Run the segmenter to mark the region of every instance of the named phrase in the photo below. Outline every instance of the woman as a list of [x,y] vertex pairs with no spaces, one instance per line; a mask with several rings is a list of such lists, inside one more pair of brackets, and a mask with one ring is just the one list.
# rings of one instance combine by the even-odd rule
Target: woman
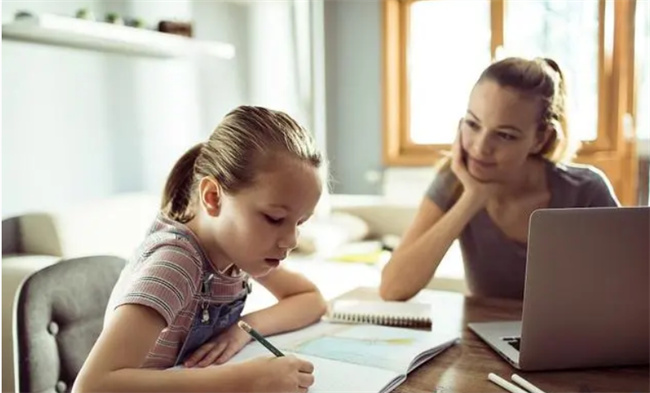
[[451,158],[444,161],[420,206],[416,217],[382,272],[380,294],[386,300],[404,300],[413,296],[429,282],[453,241],[460,238],[468,286],[473,295],[494,297],[523,298],[529,216],[535,209],[546,208],[615,206],[619,204],[609,182],[603,173],[592,167],[562,164],[573,156],[566,128],[566,93],[563,75],[557,63],[550,59],[507,58],[491,65],[481,74],[470,95],[466,114],[459,122],[458,133],[452,148]]

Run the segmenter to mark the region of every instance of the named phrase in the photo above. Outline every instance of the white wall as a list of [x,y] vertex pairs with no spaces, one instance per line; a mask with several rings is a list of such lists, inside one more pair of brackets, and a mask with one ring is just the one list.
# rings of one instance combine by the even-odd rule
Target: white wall
[[347,0],[345,1],[325,1],[325,30],[327,97],[327,147],[330,158],[334,192],[349,194],[381,194],[382,148],[382,128],[381,115],[382,111],[381,48],[381,0]]
[[[36,45],[28,45],[2,40],[2,78],[3,82],[2,97],[2,146],[3,214],[20,210],[26,206],[42,207],[70,200],[104,194],[114,187],[110,168],[112,164],[110,152],[100,147],[105,146],[110,139],[108,112],[105,108],[105,98],[109,90],[105,75],[107,58],[103,55]],[[75,1],[58,3],[44,1],[27,5],[31,9],[39,9],[49,12],[71,13],[89,2]],[[3,23],[12,18],[15,10],[28,8],[26,3],[2,2]]]
[[168,171],[180,154],[197,141],[205,139],[226,112],[247,100],[248,89],[243,72],[247,71],[246,41],[240,37],[247,23],[246,7],[222,2],[162,1],[51,1],[2,2],[2,22],[10,21],[17,10],[72,15],[80,8],[90,8],[99,18],[109,11],[141,17],[150,24],[160,18],[194,18],[197,38],[236,41],[237,56],[234,60],[202,59],[197,61],[149,59],[2,40],[2,140],[2,218],[30,210],[47,210],[127,191],[160,192]]
[[[160,18],[192,18],[197,38],[219,40],[235,44],[237,53],[234,60],[203,58],[193,61],[148,59],[3,40],[3,76],[2,217],[8,217],[29,210],[47,210],[123,192],[139,191],[160,192],[167,173],[178,156],[194,143],[207,137],[226,112],[240,104],[266,105],[284,110],[308,125],[314,98],[305,96],[305,87],[310,81],[297,82],[296,77],[310,71],[292,60],[293,53],[303,41],[292,42],[290,21],[294,18],[287,1],[149,1],[129,0],[79,1],[2,2],[3,23],[10,20],[17,9],[72,15],[81,7],[91,8],[99,18],[109,11],[143,17],[149,24]],[[335,191],[351,193],[380,193],[380,183],[365,182],[367,172],[381,170],[380,77],[380,10],[379,1],[325,1],[326,92],[327,148],[331,160]]]
[[[310,81],[300,77],[309,71],[309,64],[303,60],[308,60],[308,47],[303,46],[297,47],[303,42],[296,40],[295,9],[291,1],[255,1],[248,4],[249,14],[249,23],[247,32],[250,44],[248,48],[249,64],[249,97],[252,104],[278,109],[286,112],[302,124],[309,125],[310,119],[308,97],[302,94],[301,87],[310,88],[300,83]],[[310,33],[307,29],[300,34],[301,38]],[[307,54],[307,59],[303,58],[299,59],[300,54]],[[303,17],[308,18],[308,14]]]

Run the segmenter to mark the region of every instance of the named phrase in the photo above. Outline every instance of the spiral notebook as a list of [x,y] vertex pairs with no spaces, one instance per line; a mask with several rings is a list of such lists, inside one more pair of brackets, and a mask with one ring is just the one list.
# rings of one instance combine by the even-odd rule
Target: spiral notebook
[[432,329],[431,304],[405,302],[383,301],[343,300],[338,300],[333,303],[325,319],[330,322],[339,323],[362,324],[368,324],[425,329]]

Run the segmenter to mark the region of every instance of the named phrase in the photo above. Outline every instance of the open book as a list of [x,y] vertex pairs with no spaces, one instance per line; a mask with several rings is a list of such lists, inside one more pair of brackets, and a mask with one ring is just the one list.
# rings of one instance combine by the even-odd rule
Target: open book
[[[373,325],[346,325],[321,322],[306,328],[288,333],[268,337],[268,340],[286,354],[293,354],[314,364],[315,384],[309,389],[309,393],[330,392],[375,392],[384,393],[389,392],[405,381],[407,374],[455,343],[460,338],[458,333],[435,332]],[[254,340],[228,362],[239,362],[258,356],[272,356],[269,351]]]
[[432,325],[431,314],[431,305],[422,303],[382,301],[355,300],[338,300],[333,303],[325,319],[331,322],[361,324],[370,324],[427,329],[431,329]]

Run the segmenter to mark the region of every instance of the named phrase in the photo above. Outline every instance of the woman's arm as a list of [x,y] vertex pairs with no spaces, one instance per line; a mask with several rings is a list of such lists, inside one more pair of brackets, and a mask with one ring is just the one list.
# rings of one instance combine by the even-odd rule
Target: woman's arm
[[421,203],[416,217],[404,236],[402,241],[393,254],[387,265],[383,268],[380,287],[380,296],[386,300],[405,300],[411,298],[429,282],[453,241],[458,238],[463,229],[471,219],[481,208],[483,204],[477,202],[467,193],[463,193],[457,202],[445,213],[436,203],[425,197]]
[[73,392],[180,392],[184,391],[201,392],[232,392],[249,390],[253,370],[249,364],[243,363],[210,368],[156,370],[156,369],[139,369],[165,325],[164,318],[150,307],[126,304],[117,308],[112,315],[110,321],[101,334],[83,366],[73,386]]
[[302,275],[280,267],[274,270],[267,275],[256,279],[262,285],[266,288],[278,299],[278,303],[268,308],[245,315],[242,319],[248,323],[261,333],[267,335],[297,329],[318,321],[326,311],[327,305],[320,292],[314,284]]

